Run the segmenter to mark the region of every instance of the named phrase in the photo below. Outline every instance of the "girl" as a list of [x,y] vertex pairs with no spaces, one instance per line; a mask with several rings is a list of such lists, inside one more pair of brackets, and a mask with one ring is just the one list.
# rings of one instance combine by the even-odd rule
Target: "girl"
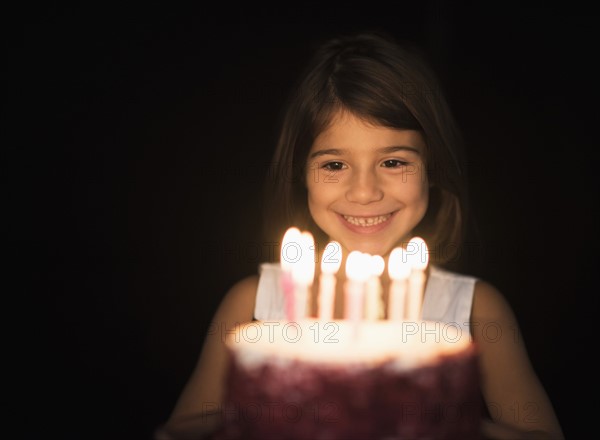
[[[388,257],[390,252],[416,235],[424,238],[430,251],[430,263],[422,310],[423,319],[460,323],[469,330],[481,353],[482,391],[489,415],[482,423],[482,433],[487,438],[564,438],[550,400],[531,366],[523,341],[512,337],[518,326],[510,306],[499,291],[486,282],[447,269],[458,255],[468,213],[464,163],[460,135],[435,76],[417,51],[399,45],[389,37],[371,32],[327,41],[316,53],[289,100],[269,177],[274,180],[267,229],[279,241],[286,228],[292,225],[312,232],[321,251],[329,240],[338,240],[346,257],[352,249]],[[170,434],[176,438],[188,433],[211,432],[219,422],[218,410],[223,394],[223,381],[227,360],[221,333],[217,330],[208,334],[196,368],[159,437]],[[213,328],[228,329],[253,319],[282,319],[285,315],[278,300],[268,301],[282,294],[273,271],[265,263],[260,274],[240,281],[226,294],[214,317]],[[490,340],[481,331],[487,324],[499,328],[504,336]],[[334,318],[343,318],[343,295],[337,291]],[[515,417],[515,405],[524,409],[520,417]],[[383,276],[384,293],[390,280]]]

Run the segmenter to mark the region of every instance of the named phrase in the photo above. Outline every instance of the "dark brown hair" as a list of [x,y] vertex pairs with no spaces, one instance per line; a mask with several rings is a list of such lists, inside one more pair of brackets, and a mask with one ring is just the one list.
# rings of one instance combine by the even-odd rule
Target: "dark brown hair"
[[401,45],[388,35],[370,32],[328,40],[318,48],[289,98],[283,116],[282,124],[266,186],[265,234],[275,242],[279,241],[289,226],[310,230],[319,244],[324,245],[327,238],[311,218],[308,208],[305,181],[307,156],[315,139],[329,124],[333,115],[340,110],[347,111],[371,123],[397,129],[411,129],[420,131],[426,143],[425,161],[430,185],[430,200],[426,214],[413,233],[424,238],[431,252],[431,262],[444,265],[456,257],[462,243],[467,212],[467,199],[462,140],[453,116],[442,93],[440,83],[420,49],[411,45]]

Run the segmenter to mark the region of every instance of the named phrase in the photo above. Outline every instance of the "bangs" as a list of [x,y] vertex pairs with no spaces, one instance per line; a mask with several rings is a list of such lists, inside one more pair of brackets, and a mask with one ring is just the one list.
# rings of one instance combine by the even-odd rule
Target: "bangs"
[[[344,63],[338,62],[334,70],[322,87],[313,94],[311,133],[313,139],[328,127],[334,115],[341,111],[347,111],[372,124],[390,128],[415,130],[423,132],[422,126],[405,103],[405,98],[411,91],[411,87],[400,84],[396,84],[392,80],[393,72],[388,72],[379,65],[375,65],[371,62],[362,60],[344,60]],[[390,84],[395,84],[396,91],[390,91]]]

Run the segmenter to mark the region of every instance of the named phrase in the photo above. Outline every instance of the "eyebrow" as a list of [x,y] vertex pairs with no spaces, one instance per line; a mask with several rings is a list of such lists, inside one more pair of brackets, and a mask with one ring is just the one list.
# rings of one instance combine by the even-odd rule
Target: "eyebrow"
[[[383,147],[376,150],[379,154],[388,154],[397,152],[402,151],[407,151],[415,153],[419,155],[422,154],[418,148],[409,146],[389,146],[387,147]],[[309,155],[309,159],[327,155],[342,155],[348,150],[342,149],[331,148],[333,149],[324,149],[316,151]]]

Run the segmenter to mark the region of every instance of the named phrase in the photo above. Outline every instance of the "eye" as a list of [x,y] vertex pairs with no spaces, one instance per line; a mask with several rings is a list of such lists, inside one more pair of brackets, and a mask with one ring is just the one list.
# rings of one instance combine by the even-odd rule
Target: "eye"
[[337,171],[342,170],[345,166],[342,162],[336,161],[331,161],[333,162],[329,162],[322,165],[322,168],[327,170],[330,171]]
[[382,161],[382,166],[388,168],[397,168],[408,165],[408,162],[396,159],[390,159],[383,162]]

